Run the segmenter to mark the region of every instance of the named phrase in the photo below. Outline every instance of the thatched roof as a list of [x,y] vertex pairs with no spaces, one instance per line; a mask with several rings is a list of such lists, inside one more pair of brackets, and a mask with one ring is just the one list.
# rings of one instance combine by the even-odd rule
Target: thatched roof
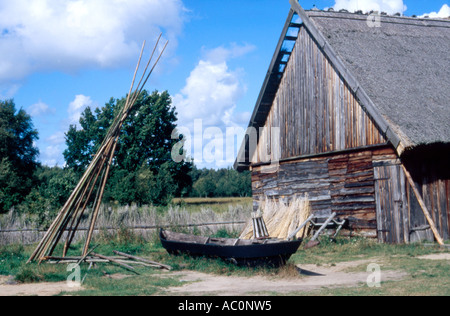
[[450,20],[435,20],[399,17],[381,16],[380,27],[368,27],[367,22],[368,16],[348,13],[308,11],[307,14],[335,51],[347,68],[360,84],[381,114],[401,140],[404,147],[409,147],[440,142],[450,142]]
[[[280,62],[283,58],[283,44],[292,39],[288,32],[291,27],[305,27],[359,100],[361,105],[401,155],[407,149],[438,143],[450,143],[450,20],[436,20],[390,16],[381,16],[380,27],[368,27],[368,15],[340,12],[304,11],[296,0],[291,0],[292,8],[287,20],[253,113],[249,126],[256,128],[263,126],[282,76]],[[247,140],[244,140],[235,165],[236,169],[244,169],[250,164]],[[296,15],[300,18],[297,22],[290,19]]]

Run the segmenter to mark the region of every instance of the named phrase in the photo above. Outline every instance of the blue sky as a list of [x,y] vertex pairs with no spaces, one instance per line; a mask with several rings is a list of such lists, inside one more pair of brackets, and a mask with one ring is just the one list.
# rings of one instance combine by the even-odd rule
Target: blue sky
[[[195,120],[202,119],[203,128],[214,126],[225,133],[227,127],[246,127],[290,8],[288,0],[96,0],[0,0],[0,99],[14,98],[17,107],[26,109],[32,116],[35,127],[39,132],[40,161],[47,165],[64,165],[62,152],[65,148],[64,135],[70,124],[76,124],[82,110],[87,106],[100,107],[111,98],[122,98],[128,91],[142,41],[147,39],[149,51],[160,31],[170,41],[167,52],[147,86],[149,90],[168,90],[179,113],[179,125],[192,129]],[[448,0],[301,0],[300,4],[306,9],[336,7],[368,9],[372,8],[393,13],[400,11],[406,16],[448,12]],[[209,167],[222,167],[232,165],[225,158],[221,161],[198,164]],[[240,146],[240,138],[235,145]]]

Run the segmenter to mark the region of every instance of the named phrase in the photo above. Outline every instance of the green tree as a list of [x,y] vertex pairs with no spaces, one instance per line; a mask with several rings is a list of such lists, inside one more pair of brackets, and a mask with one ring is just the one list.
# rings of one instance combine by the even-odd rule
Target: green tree
[[195,182],[193,186],[194,194],[195,196],[202,197],[215,197],[216,185],[212,177],[208,176],[201,178]]
[[20,187],[20,183],[22,182],[15,171],[12,165],[7,158],[3,158],[0,162],[0,213],[6,212],[16,205],[21,202],[21,195],[16,188]]
[[[191,179],[188,175],[191,169],[191,164],[185,162],[177,163],[172,160],[171,151],[176,142],[171,137],[176,125],[177,117],[168,92],[160,93],[156,91],[150,94],[145,90],[140,96],[134,109],[123,124],[111,170],[110,178],[105,193],[105,198],[127,204],[134,202],[141,204],[166,204],[169,196],[179,196],[192,184]],[[67,149],[64,154],[67,165],[80,173],[84,171],[101,144],[114,118],[127,99],[125,98],[117,100],[112,98],[103,108],[93,111],[89,107],[83,112],[80,121],[81,128],[79,131],[76,126],[71,126],[66,134]]]
[[36,160],[39,152],[34,143],[38,138],[38,132],[34,128],[31,118],[23,109],[17,111],[13,100],[0,101],[0,212],[7,212],[11,207],[20,203],[23,199],[31,190],[33,183],[33,174],[38,164]]
[[86,169],[102,142],[114,118],[115,110],[117,110],[116,100],[112,98],[102,109],[96,108],[94,114],[89,106],[87,107],[82,114],[80,121],[81,129],[77,130],[77,125],[71,125],[66,135],[66,142],[67,148],[63,153],[68,167],[74,170],[78,173],[82,173]]
[[194,168],[191,173],[193,181],[193,189],[190,196],[201,197],[244,197],[252,195],[251,182],[251,175],[249,171],[240,173],[235,170],[230,168],[217,170],[211,169],[203,169],[201,170]]
[[51,223],[60,209],[66,202],[76,185],[79,178],[77,174],[71,169],[64,169],[57,167],[38,166],[34,175],[34,182],[35,182],[31,191],[17,208],[22,213],[24,213],[34,218],[34,222],[41,228],[47,228]]

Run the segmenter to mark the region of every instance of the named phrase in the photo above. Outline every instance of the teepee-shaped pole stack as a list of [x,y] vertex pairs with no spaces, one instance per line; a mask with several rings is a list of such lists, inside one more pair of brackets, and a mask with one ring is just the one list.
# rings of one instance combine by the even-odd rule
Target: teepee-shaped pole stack
[[139,96],[167,46],[168,42],[165,45],[151,68],[149,68],[160,41],[161,34],[158,39],[140,80],[135,90],[134,89],[136,77],[140,66],[145,46],[144,42],[128,95],[125,103],[121,110],[114,120],[98,151],[91,162],[78,184],[52,224],[40,242],[28,261],[29,262],[36,260],[42,261],[47,256],[51,256],[56,246],[63,236],[66,231],[67,233],[63,256],[65,256],[75,235],[84,213],[94,197],[90,222],[82,255],[84,256],[88,253],[90,244],[102,201],[103,195],[121,130],[123,124],[134,107]]

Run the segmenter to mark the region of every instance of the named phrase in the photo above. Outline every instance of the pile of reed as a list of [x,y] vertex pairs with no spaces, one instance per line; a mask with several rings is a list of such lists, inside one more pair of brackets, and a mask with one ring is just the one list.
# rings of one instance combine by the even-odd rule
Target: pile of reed
[[149,69],[161,38],[161,34],[154,47],[151,55],[140,80],[134,91],[136,77],[139,70],[145,47],[145,41],[144,41],[128,95],[125,103],[115,118],[100,147],[78,184],[37,247],[27,262],[37,260],[42,261],[44,258],[52,255],[56,246],[66,232],[66,240],[63,252],[63,257],[66,255],[75,234],[85,212],[88,208],[88,205],[93,203],[90,223],[82,255],[84,256],[88,253],[90,244],[102,201],[103,195],[121,130],[122,126],[130,113],[135,107],[137,101],[145,85],[167,46],[168,42],[165,45],[151,68]]
[[[262,211],[262,215],[270,237],[273,238],[286,239],[302,224],[306,221],[311,214],[311,208],[309,200],[307,196],[302,197],[296,197],[287,204],[281,201],[275,201],[277,200],[267,198],[261,205],[260,211]],[[243,231],[240,237],[242,239],[253,239],[253,226],[250,222]],[[303,238],[307,228],[302,228],[295,236],[298,238]]]

